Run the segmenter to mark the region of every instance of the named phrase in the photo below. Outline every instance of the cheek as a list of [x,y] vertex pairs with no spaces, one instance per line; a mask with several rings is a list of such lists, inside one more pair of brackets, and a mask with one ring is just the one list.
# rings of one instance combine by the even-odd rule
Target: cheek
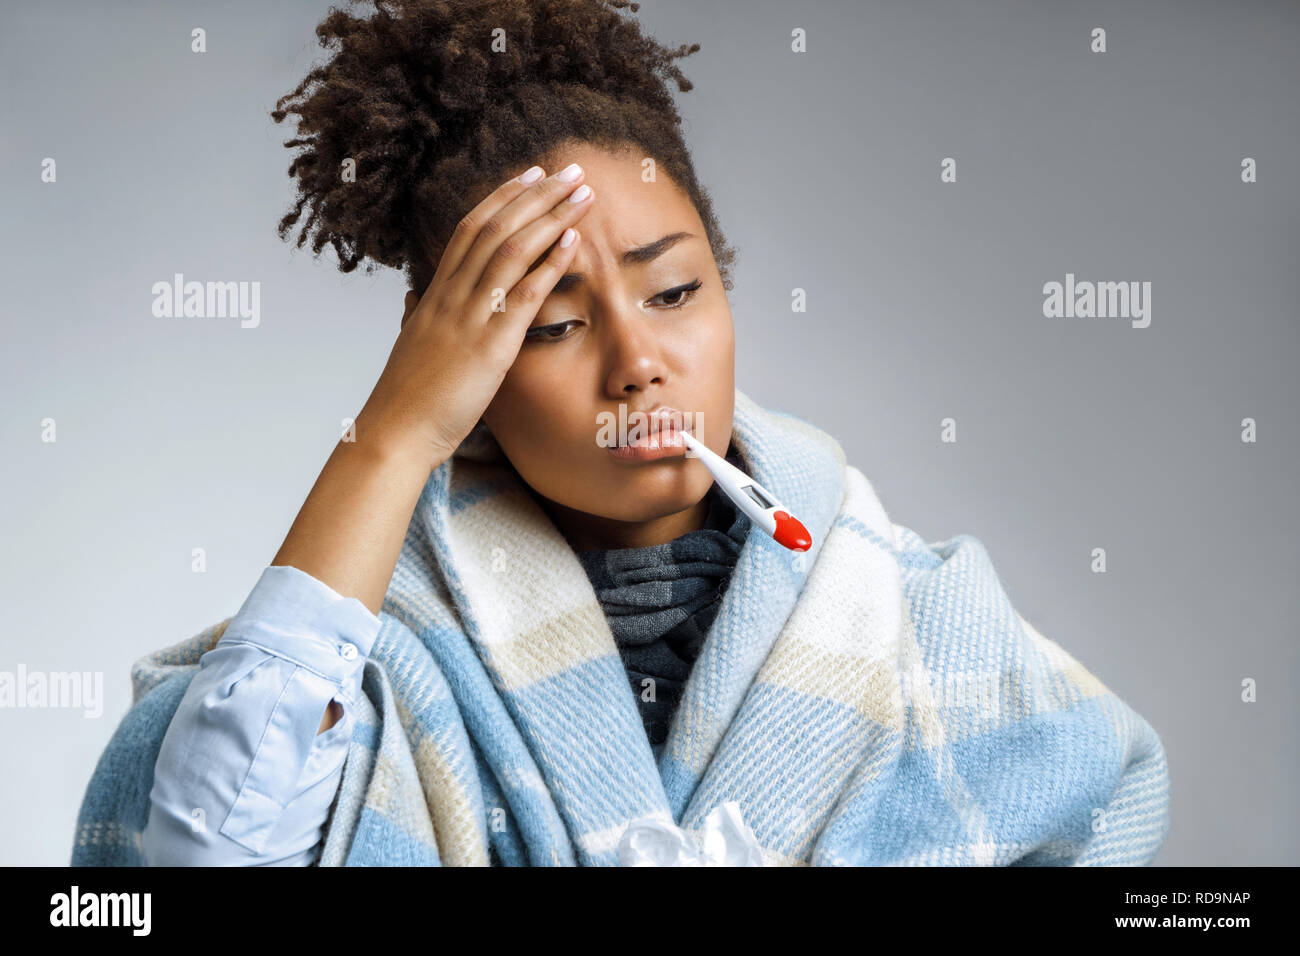
[[529,454],[534,449],[544,449],[559,437],[556,432],[563,429],[563,410],[576,406],[567,393],[575,386],[572,374],[566,374],[564,366],[554,367],[539,363],[526,365],[516,362],[504,379],[484,414],[487,424],[504,448],[514,449],[520,455]]
[[732,322],[729,317],[721,325],[717,332],[717,352],[721,355],[725,355],[729,362],[734,356],[735,336]]
[[723,375],[730,376],[734,368],[734,330],[729,314],[725,314],[699,326],[696,334],[689,337],[689,349],[693,367],[700,373],[708,374],[714,380]]

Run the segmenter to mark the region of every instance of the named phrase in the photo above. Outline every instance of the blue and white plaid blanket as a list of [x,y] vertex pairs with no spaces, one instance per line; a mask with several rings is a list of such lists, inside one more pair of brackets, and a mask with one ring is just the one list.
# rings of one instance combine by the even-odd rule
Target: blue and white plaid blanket
[[[606,619],[577,557],[491,442],[476,431],[454,457],[432,472],[416,510],[381,615],[383,625],[364,672],[354,734],[320,865],[620,865],[619,842],[633,824],[698,837],[712,810],[734,801],[768,865],[1129,865],[1150,862],[1168,832],[1168,772],[1160,740],[1148,722],[1015,611],[981,542],[967,533],[932,544],[888,518],[871,485],[828,434],[794,416],[764,409],[737,390],[732,436],[751,474],[789,506],[813,535],[813,550],[794,555],[755,527],[747,540],[656,764]],[[166,727],[203,655],[222,635],[224,620],[186,641],[148,655],[133,667],[134,700],[93,773],[78,820],[73,865],[139,865],[153,768]]]

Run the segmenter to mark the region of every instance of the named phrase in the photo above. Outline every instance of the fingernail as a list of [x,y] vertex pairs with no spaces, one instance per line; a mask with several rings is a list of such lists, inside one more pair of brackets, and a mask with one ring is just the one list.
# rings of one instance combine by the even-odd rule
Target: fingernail
[[566,167],[556,175],[557,179],[564,182],[571,182],[577,179],[581,173],[581,168],[578,164],[574,163]]
[[559,245],[564,248],[566,248],[573,243],[576,238],[576,231],[570,227],[565,230],[560,239]]
[[520,183],[526,185],[532,184],[541,178],[544,174],[542,167],[535,165],[526,171],[517,178]]
[[573,203],[578,203],[583,201],[593,192],[587,184],[583,184],[568,197],[568,202]]

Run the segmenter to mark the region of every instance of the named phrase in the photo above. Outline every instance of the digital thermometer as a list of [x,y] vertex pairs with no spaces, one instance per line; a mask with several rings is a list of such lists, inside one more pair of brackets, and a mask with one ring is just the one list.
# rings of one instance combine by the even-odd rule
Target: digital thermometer
[[698,457],[730,500],[757,525],[761,527],[780,544],[793,551],[807,551],[811,546],[811,536],[802,523],[789,513],[769,491],[726,460],[712,451],[687,431],[683,429],[680,433],[688,449]]

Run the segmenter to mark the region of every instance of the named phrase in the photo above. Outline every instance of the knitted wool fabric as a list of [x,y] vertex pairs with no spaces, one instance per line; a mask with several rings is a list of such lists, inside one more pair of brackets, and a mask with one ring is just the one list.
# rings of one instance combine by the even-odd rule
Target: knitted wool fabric
[[[709,493],[709,509],[703,526],[664,544],[632,548],[576,551],[605,613],[625,667],[655,757],[660,754],[683,687],[717,613],[738,556],[750,530],[750,521],[714,484]],[[733,446],[726,458],[743,471],[744,462]]]
[[[383,625],[365,665],[348,755],[319,865],[618,866],[620,842],[635,824],[666,824],[697,836],[715,808],[735,802],[767,865],[1130,865],[1150,862],[1169,831],[1170,774],[1156,729],[1085,666],[1016,610],[982,541],[967,533],[932,542],[890,517],[865,474],[849,463],[834,437],[795,415],[765,408],[737,389],[731,437],[751,476],[778,497],[811,533],[810,551],[793,555],[755,525],[747,537],[704,645],[687,678],[661,754],[654,757],[606,616],[577,557],[496,447],[469,441],[431,474],[418,503],[380,615]],[[218,643],[229,618],[135,662],[132,702],[95,768],[77,818],[73,865],[139,866],[154,766],[167,727],[204,654]],[[241,834],[257,842],[277,824],[270,813],[261,832]],[[1140,640],[1142,621],[1127,626]]]

